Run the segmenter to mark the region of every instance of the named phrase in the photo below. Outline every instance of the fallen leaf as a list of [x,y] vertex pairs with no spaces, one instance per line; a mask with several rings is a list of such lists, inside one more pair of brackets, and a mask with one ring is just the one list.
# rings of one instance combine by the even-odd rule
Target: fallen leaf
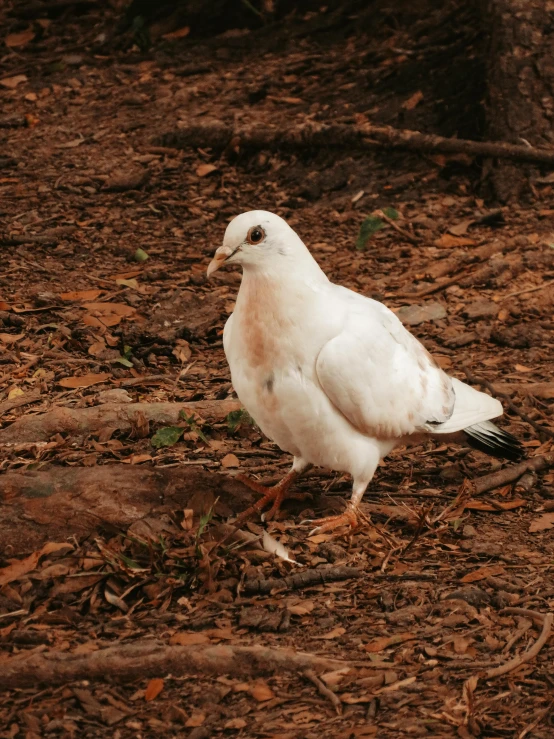
[[346,633],[346,629],[340,626],[335,628],[329,632],[323,635],[314,638],[325,640],[331,640],[339,637]]
[[185,26],[174,31],[166,33],[167,34],[162,34],[162,38],[168,40],[172,40],[184,38],[189,35],[190,31],[190,26]]
[[135,252],[133,257],[135,261],[140,263],[145,261],[149,259],[149,257],[148,253],[141,248],[137,248]]
[[397,634],[390,636],[385,636],[379,637],[367,643],[363,647],[364,651],[375,653],[382,651],[388,647],[400,644],[404,642],[414,640],[416,639],[416,635],[410,632],[406,632],[404,633]]
[[313,610],[315,605],[313,601],[304,601],[297,604],[287,606],[289,612],[293,615],[301,616],[309,614]]
[[418,90],[403,103],[402,106],[405,110],[412,110],[423,100],[424,96],[422,91]]
[[99,328],[105,328],[104,324],[97,318],[93,316],[87,314],[82,319],[84,324],[92,327]]
[[18,341],[23,338],[24,338],[25,334],[16,334],[0,333],[0,342],[7,345],[14,343]]
[[466,583],[470,583],[479,581],[488,577],[503,574],[505,571],[504,567],[500,565],[492,565],[490,566],[484,566],[478,569],[468,573],[463,577],[461,578],[461,582]]
[[76,291],[72,291],[61,293],[59,297],[64,300],[71,301],[92,301],[97,299],[101,294],[103,290],[95,289],[90,290]]
[[322,680],[328,687],[333,688],[338,686],[351,671],[352,668],[348,667],[344,667],[337,670],[326,673],[320,676]]
[[194,711],[185,723],[185,727],[197,727],[202,726],[205,721],[206,717],[204,713],[198,711]]
[[164,683],[163,679],[159,678],[152,678],[149,682],[146,688],[144,697],[146,701],[151,701],[155,699],[162,691],[164,687]]
[[470,499],[465,504],[465,508],[469,510],[491,511],[506,510],[512,510],[527,505],[527,501],[522,499],[515,499],[511,501],[498,501],[493,505],[489,503],[475,499]]
[[6,310],[4,311],[10,310],[10,305],[4,301],[2,300],[0,300],[0,310]]
[[83,305],[83,308],[89,311],[95,311],[101,314],[107,314],[112,313],[121,316],[126,317],[135,313],[135,309],[124,303],[96,302]]
[[20,578],[35,569],[41,557],[64,548],[71,550],[74,548],[68,543],[47,542],[40,550],[34,552],[24,559],[13,562],[6,567],[0,570],[0,587]]
[[9,391],[8,396],[8,400],[11,400],[17,397],[19,397],[24,395],[24,391],[19,387],[14,387]]
[[96,374],[90,374],[63,378],[57,382],[58,384],[63,387],[72,389],[89,387],[96,384],[104,382],[110,377],[110,373],[100,373]]
[[227,721],[224,725],[224,729],[236,729],[236,730],[244,728],[246,725],[246,721],[241,718],[234,718]]
[[117,608],[124,613],[128,612],[129,608],[123,599],[115,593],[106,587],[104,590],[104,596],[107,602]]
[[433,242],[435,246],[449,248],[465,246],[473,246],[477,243],[472,239],[465,237],[460,237],[454,236],[450,234],[444,234]]
[[196,170],[196,176],[203,177],[217,170],[218,168],[217,166],[209,163],[205,163],[198,166]]
[[151,443],[155,448],[170,447],[176,444],[180,439],[184,432],[183,427],[175,427],[164,427],[159,429],[154,435],[151,440]]
[[262,541],[262,546],[267,551],[286,561],[297,564],[295,560],[291,559],[286,548],[266,531],[264,531]]
[[27,81],[27,76],[23,74],[15,75],[16,76],[0,79],[0,85],[10,89],[14,89],[20,84]]
[[10,34],[6,37],[5,42],[6,46],[13,48],[23,46],[27,44],[35,38],[35,33],[32,27],[30,27],[25,30],[17,33]]
[[236,455],[230,453],[225,455],[221,461],[222,467],[227,468],[235,468],[240,466],[240,462]]
[[134,465],[136,464],[140,464],[144,462],[151,461],[152,457],[150,454],[144,453],[142,454],[133,454],[130,458],[130,464]]
[[259,681],[249,688],[249,692],[256,701],[261,702],[273,699],[275,696],[273,692],[269,686],[265,682]]
[[169,643],[172,645],[188,646],[198,644],[207,644],[211,643],[210,638],[205,634],[197,632],[178,632],[170,638]]
[[475,222],[475,218],[471,218],[460,222],[456,224],[448,229],[449,233],[455,236],[463,236],[467,231],[470,226]]
[[454,651],[457,654],[466,654],[467,650],[471,643],[470,640],[460,635],[455,635],[452,642]]
[[534,533],[544,531],[549,529],[554,528],[554,512],[548,512],[533,520],[530,524],[529,529],[529,533]]

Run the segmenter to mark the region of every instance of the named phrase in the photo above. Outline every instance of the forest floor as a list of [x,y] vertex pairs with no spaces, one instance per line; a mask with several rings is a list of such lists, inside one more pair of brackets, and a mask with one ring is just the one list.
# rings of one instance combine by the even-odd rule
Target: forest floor
[[[157,38],[150,51],[115,42],[115,12],[85,2],[49,15],[26,3],[6,2],[1,12],[5,47],[0,57],[0,496],[0,674],[11,659],[54,652],[87,658],[102,650],[157,639],[162,644],[285,647],[346,661],[353,669],[327,672],[319,683],[303,671],[274,670],[269,674],[156,674],[136,666],[131,679],[47,680],[36,687],[5,686],[0,708],[0,737],[129,737],[384,737],[552,737],[554,641],[497,678],[486,673],[533,648],[554,605],[554,473],[548,470],[477,494],[470,481],[510,466],[476,451],[431,442],[389,455],[364,497],[367,523],[357,530],[311,536],[305,520],[342,510],[351,488],[347,477],[317,469],[301,480],[275,522],[252,521],[223,549],[213,544],[253,495],[233,478],[239,472],[276,480],[291,462],[227,401],[234,399],[220,336],[241,279],[238,271],[222,270],[207,282],[206,267],[232,216],[255,207],[276,211],[296,229],[332,280],[384,302],[395,311],[449,373],[464,380],[464,367],[505,393],[545,434],[509,409],[500,424],[521,440],[529,457],[549,454],[553,445],[553,316],[554,195],[550,177],[537,175],[529,201],[500,209],[480,198],[480,163],[470,159],[376,150],[373,155],[342,150],[253,152],[177,148],[169,137],[193,119],[296,124],[306,119],[351,123],[367,120],[449,136],[479,138],[483,76],[480,36],[464,8],[428,1],[424,21],[407,8],[401,18],[377,2],[369,31],[354,18],[337,27],[320,12],[268,29],[227,32],[215,38]],[[128,404],[198,402],[206,416],[156,423],[136,405],[126,430],[118,420],[90,429],[58,425],[37,431],[36,421],[56,407],[77,413],[106,406],[119,418]],[[367,215],[387,207],[399,214],[360,245],[358,233]],[[275,539],[285,546],[294,564],[269,552]]]

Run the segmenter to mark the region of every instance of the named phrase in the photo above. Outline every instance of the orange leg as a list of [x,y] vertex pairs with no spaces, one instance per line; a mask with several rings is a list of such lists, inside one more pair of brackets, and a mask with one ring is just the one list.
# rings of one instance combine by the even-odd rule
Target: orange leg
[[333,531],[339,527],[348,525],[353,529],[359,525],[359,521],[357,507],[349,503],[344,513],[315,520],[310,522],[311,523],[319,524],[311,531],[309,535],[318,534]]
[[273,501],[273,505],[264,518],[268,520],[274,517],[279,510],[282,503],[285,498],[290,487],[299,475],[299,472],[292,470],[276,485],[269,488],[241,474],[234,478],[239,480],[248,487],[256,492],[260,493],[263,497],[240,515],[234,525],[239,527],[254,514],[261,512],[266,505]]

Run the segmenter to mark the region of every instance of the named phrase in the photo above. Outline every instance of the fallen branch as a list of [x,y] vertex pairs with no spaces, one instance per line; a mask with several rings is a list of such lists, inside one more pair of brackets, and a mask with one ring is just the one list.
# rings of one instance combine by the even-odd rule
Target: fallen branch
[[554,153],[551,149],[497,142],[482,142],[424,134],[417,131],[395,129],[391,127],[375,126],[369,123],[363,125],[331,124],[312,122],[290,127],[276,126],[261,123],[233,126],[217,120],[202,122],[193,122],[177,131],[165,134],[156,142],[163,146],[182,148],[210,147],[217,150],[235,150],[239,148],[264,149],[335,148],[351,148],[361,150],[374,150],[378,148],[392,148],[431,153],[467,154],[471,156],[489,157],[550,164],[554,164]]
[[478,495],[488,491],[508,484],[517,480],[524,474],[530,471],[539,472],[554,466],[554,454],[548,454],[528,459],[517,464],[504,468],[485,476],[483,476],[472,481],[473,493]]
[[58,433],[73,435],[87,435],[108,429],[123,431],[129,431],[146,421],[158,424],[176,424],[182,421],[179,415],[182,410],[188,415],[197,414],[203,418],[222,422],[230,412],[240,409],[240,402],[229,400],[211,400],[182,403],[135,403],[105,404],[88,408],[74,409],[56,405],[44,414],[23,416],[6,428],[0,430],[0,444],[27,442],[46,441]]
[[263,675],[277,671],[304,672],[309,669],[315,672],[331,671],[348,667],[348,663],[334,659],[288,649],[271,648],[262,646],[236,646],[221,645],[169,646],[153,639],[99,650],[86,655],[77,655],[54,651],[30,656],[13,658],[3,661],[0,673],[0,689],[24,688],[42,684],[50,686],[81,680],[104,680],[108,674],[110,679],[122,682],[170,674],[174,676],[202,674]]
[[313,670],[308,669],[303,672],[304,676],[313,683],[321,694],[329,700],[335,709],[337,715],[342,715],[342,703],[339,697],[323,683]]
[[71,235],[77,230],[77,226],[65,226],[48,230],[41,234],[6,234],[0,235],[0,245],[5,246],[14,246],[32,243],[42,245],[57,245],[60,239]]
[[493,396],[493,397],[498,396],[502,397],[509,409],[517,415],[524,421],[532,426],[537,432],[550,438],[554,438],[554,432],[547,428],[537,423],[526,414],[511,401],[508,395],[494,388],[494,386],[488,381],[486,379],[477,377],[472,374],[467,367],[463,367],[464,372],[468,380],[473,384],[481,385],[489,390]]
[[309,569],[284,578],[257,579],[246,581],[244,585],[244,592],[250,594],[267,594],[276,589],[282,590],[287,589],[302,589],[308,587],[339,581],[362,577],[363,573],[361,569],[345,566],[316,569]]
[[484,674],[487,679],[500,676],[512,671],[537,656],[540,651],[550,637],[554,615],[553,613],[547,613],[544,618],[542,631],[539,637],[532,647],[522,654],[519,655],[510,661],[497,667],[491,668]]

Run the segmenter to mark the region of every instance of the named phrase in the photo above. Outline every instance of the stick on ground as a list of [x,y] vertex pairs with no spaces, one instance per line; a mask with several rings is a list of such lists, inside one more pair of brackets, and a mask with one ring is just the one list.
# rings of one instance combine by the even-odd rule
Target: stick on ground
[[512,671],[533,658],[537,655],[548,640],[551,633],[554,614],[548,612],[544,618],[542,631],[539,637],[532,647],[522,654],[519,655],[512,660],[500,666],[489,669],[485,674],[487,679],[500,676]]

